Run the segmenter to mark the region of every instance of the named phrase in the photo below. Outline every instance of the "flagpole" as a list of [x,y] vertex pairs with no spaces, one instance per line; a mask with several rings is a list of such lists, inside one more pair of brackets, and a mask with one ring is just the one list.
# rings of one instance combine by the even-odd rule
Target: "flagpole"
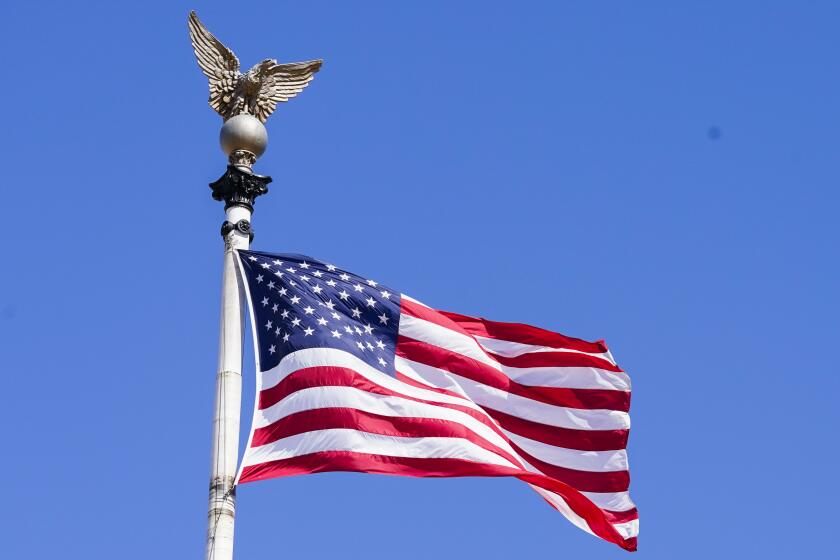
[[214,199],[225,202],[226,219],[221,228],[224,246],[219,349],[213,424],[206,560],[232,560],[235,516],[235,480],[238,456],[241,401],[244,326],[244,305],[240,290],[235,250],[248,249],[253,235],[250,222],[255,198],[266,193],[271,178],[254,174],[250,168],[267,147],[267,134],[265,128],[259,120],[246,113],[228,119],[222,127],[220,138],[222,148],[229,157],[229,164],[223,176],[210,185]]
[[253,236],[250,223],[255,198],[268,192],[267,186],[272,178],[252,173],[252,167],[266,149],[268,138],[264,123],[274,110],[278,102],[285,102],[299,94],[311,81],[323,63],[319,60],[280,64],[274,59],[265,59],[247,71],[242,71],[238,59],[233,52],[209,32],[193,10],[188,17],[188,28],[193,49],[199,66],[209,81],[210,95],[209,104],[224,120],[220,135],[220,144],[228,159],[227,171],[211,185],[213,199],[225,202],[226,219],[221,228],[225,246],[223,267],[219,349],[213,427],[206,560],[232,560],[235,516],[235,482],[238,454],[241,401],[244,322],[244,308],[235,250],[248,249]]

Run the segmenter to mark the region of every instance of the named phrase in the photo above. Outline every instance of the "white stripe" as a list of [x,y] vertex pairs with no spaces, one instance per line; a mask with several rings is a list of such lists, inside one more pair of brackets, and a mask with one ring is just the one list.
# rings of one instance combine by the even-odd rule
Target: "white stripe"
[[588,492],[580,492],[598,507],[602,509],[619,512],[630,510],[636,507],[632,500],[630,499],[629,492],[623,492],[606,493]]
[[604,451],[585,451],[568,449],[539,442],[504,430],[509,439],[527,453],[540,460],[556,466],[583,471],[598,472],[606,472],[627,471],[628,467],[626,450]]
[[243,465],[253,465],[295,457],[318,452],[333,451],[344,451],[409,458],[452,458],[513,468],[517,468],[505,459],[466,440],[460,438],[438,437],[428,437],[414,438],[377,435],[350,429],[327,429],[298,434],[258,447],[248,449],[243,460]]
[[430,306],[427,305],[405,294],[400,294],[402,299],[404,299],[421,306],[431,309]]
[[331,348],[309,348],[296,351],[283,357],[275,367],[260,374],[260,389],[264,390],[275,386],[289,375],[301,369],[312,367],[325,367],[330,366],[350,369],[374,383],[392,391],[416,398],[431,401],[466,406],[483,413],[482,409],[471,401],[412,386],[402,382],[393,377],[374,368],[359,358],[343,350]]
[[609,353],[593,353],[567,348],[558,348],[547,346],[540,346],[486,337],[478,335],[472,335],[481,346],[488,351],[503,356],[514,357],[530,353],[555,352],[565,352],[586,355],[606,360],[615,365],[614,361]]
[[447,389],[467,396],[475,403],[521,418],[536,422],[569,429],[592,430],[619,430],[630,429],[630,416],[625,412],[602,409],[576,409],[551,405],[516,395],[479,383],[444,370],[402,358],[397,357],[396,362],[397,371],[431,386]]
[[626,539],[638,536],[639,532],[639,520],[635,519],[624,523],[617,524],[613,524],[613,526],[620,535],[625,539]]
[[476,360],[499,371],[515,381],[526,385],[583,389],[612,389],[622,391],[630,390],[629,376],[622,372],[614,372],[597,368],[575,367],[544,367],[522,368],[504,366],[489,356],[473,338],[464,334],[413,316],[400,314],[399,333],[410,338],[451,351]]
[[598,368],[578,367],[540,367],[520,368],[501,365],[502,372],[512,380],[525,386],[556,387],[574,389],[597,389],[629,392],[631,388],[629,376],[623,372],[614,372]]
[[558,494],[531,484],[528,485],[542,496],[574,525],[583,530],[591,534],[596,535],[590,528],[586,520],[575,513],[568,505],[562,497]]
[[257,411],[254,417],[255,429],[268,426],[290,415],[303,411],[330,408],[350,408],[373,414],[392,417],[406,417],[445,420],[457,423],[465,427],[476,435],[501,448],[517,458],[516,453],[504,438],[485,424],[463,412],[429,404],[421,403],[398,397],[373,394],[353,387],[339,386],[319,386],[296,391],[269,408]]
[[399,334],[420,341],[448,349],[474,359],[500,370],[498,362],[490,357],[472,337],[426,320],[409,315],[400,314]]
[[[529,484],[532,488],[545,498],[551,504],[556,508],[571,522],[579,528],[592,534],[595,534],[589,527],[585,520],[572,511],[565,501],[560,495],[531,484]],[[637,519],[628,522],[612,525],[622,538],[626,539],[638,536],[639,532],[639,520]]]

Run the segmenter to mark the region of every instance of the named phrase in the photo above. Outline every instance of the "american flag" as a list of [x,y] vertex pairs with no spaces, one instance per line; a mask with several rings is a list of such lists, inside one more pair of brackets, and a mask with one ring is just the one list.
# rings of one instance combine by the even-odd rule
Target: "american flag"
[[350,471],[424,477],[513,476],[525,482],[575,525],[627,550],[636,550],[638,513],[628,494],[629,474],[626,446],[629,429],[630,379],[617,365],[603,342],[588,342],[524,324],[497,322],[436,310],[375,281],[306,256],[238,250],[240,270],[245,285],[257,353],[257,399],[250,436],[237,479],[240,483],[300,474],[333,471]]

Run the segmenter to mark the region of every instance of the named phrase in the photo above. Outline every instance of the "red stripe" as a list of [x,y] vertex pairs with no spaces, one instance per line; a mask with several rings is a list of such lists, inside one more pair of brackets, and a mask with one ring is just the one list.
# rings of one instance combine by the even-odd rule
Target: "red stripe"
[[525,324],[496,322],[445,311],[434,310],[402,298],[401,303],[401,311],[409,315],[427,320],[467,334],[525,344],[575,350],[590,353],[604,353],[609,351],[603,341],[589,342]]
[[571,449],[586,451],[605,451],[626,449],[629,430],[576,430],[547,425],[513,416],[487,407],[481,408],[504,429],[521,436],[550,445]]
[[522,368],[537,367],[587,367],[616,372],[622,372],[621,368],[604,359],[589,355],[571,352],[549,352],[536,352],[514,356],[504,356],[487,352],[493,359],[506,366]]
[[470,336],[468,332],[454,321],[450,319],[443,314],[433,309],[412,302],[403,298],[401,300],[400,313],[419,318],[450,329],[457,332]]
[[[286,376],[278,384],[259,392],[258,408],[262,410],[272,406],[293,392],[307,388],[323,386],[343,386],[354,387],[365,391],[383,395],[396,396],[420,402],[427,402],[436,405],[440,402],[421,399],[388,389],[362,375],[350,368],[335,366],[313,366],[299,369]],[[462,395],[446,392],[451,396],[466,400]]]
[[591,353],[606,353],[608,349],[604,341],[590,342],[580,339],[566,336],[561,334],[525,324],[517,323],[497,322],[444,311],[440,311],[440,313],[455,322],[465,330],[473,335],[531,345],[568,349]]
[[419,477],[496,476],[515,476],[524,481],[556,493],[562,497],[576,514],[585,519],[595,534],[628,550],[635,550],[636,539],[622,539],[601,510],[578,492],[564,484],[544,476],[529,473],[525,474],[515,469],[457,459],[395,457],[343,451],[331,451],[308,454],[296,457],[244,467],[239,481],[243,483],[272,478],[323,472],[348,471]]
[[[618,366],[605,359],[590,355],[573,352],[536,352],[528,353],[518,356],[502,356],[482,349],[487,355],[502,364],[513,367],[590,367],[617,372],[622,371]],[[418,305],[406,300],[401,301],[401,313],[431,322],[459,333],[472,337],[472,335],[460,325],[443,313]]]
[[620,512],[605,510],[601,510],[610,523],[615,524],[624,523],[635,520],[639,518],[638,511],[635,507],[629,510]]
[[396,352],[399,356],[453,373],[479,383],[516,395],[551,405],[582,409],[607,409],[628,412],[630,403],[630,393],[616,390],[584,389],[532,386],[523,385],[511,379],[498,370],[477,360],[446,349],[399,335]]
[[445,437],[465,439],[486,450],[496,454],[523,469],[520,460],[507,451],[481,437],[460,423],[436,418],[399,417],[387,416],[371,413],[347,407],[349,408],[326,408],[306,410],[289,415],[267,426],[256,429],[250,447],[255,447],[271,443],[283,438],[317,430],[332,429],[351,429],[373,434],[400,437]]
[[582,492],[622,492],[629,489],[629,471],[594,472],[577,470],[553,465],[541,460],[526,452],[513,442],[509,442],[515,451],[526,461],[546,476],[564,483]]

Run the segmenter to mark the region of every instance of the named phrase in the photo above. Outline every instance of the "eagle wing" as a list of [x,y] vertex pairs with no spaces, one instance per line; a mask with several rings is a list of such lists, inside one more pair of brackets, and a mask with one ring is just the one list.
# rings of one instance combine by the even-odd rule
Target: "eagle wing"
[[232,99],[237,83],[240,65],[239,61],[232,51],[208,31],[198,18],[193,10],[188,16],[188,24],[191,40],[198,63],[202,71],[209,79],[210,94],[209,103],[211,107],[224,117],[228,116],[229,110],[227,106]]
[[315,74],[320,68],[323,61],[319,59],[303,62],[278,64],[274,61],[261,72],[262,82],[255,114],[263,124],[275,109],[278,102],[285,102],[299,94],[312,80]]

